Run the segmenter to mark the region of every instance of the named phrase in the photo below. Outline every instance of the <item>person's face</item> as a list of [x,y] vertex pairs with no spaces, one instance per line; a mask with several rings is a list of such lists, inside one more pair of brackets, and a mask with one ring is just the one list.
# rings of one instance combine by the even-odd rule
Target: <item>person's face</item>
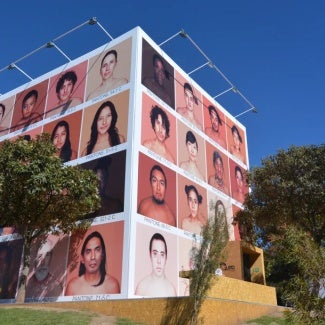
[[38,281],[43,281],[47,276],[49,272],[49,268],[51,260],[52,254],[52,253],[48,248],[48,247],[45,242],[45,244],[38,250],[37,255],[35,261],[35,276]]
[[165,71],[163,63],[159,60],[155,60],[154,69],[154,78],[156,81],[160,86],[163,86],[164,81],[166,77],[165,75]]
[[53,141],[53,145],[58,149],[62,149],[66,141],[67,135],[67,131],[65,127],[66,126],[59,126],[56,131],[54,135]]
[[191,215],[192,217],[196,217],[198,213],[198,209],[199,205],[198,198],[194,190],[190,190],[190,192],[188,194],[188,203],[190,210]]
[[195,161],[196,161],[198,152],[198,147],[196,141],[195,143],[191,143],[189,140],[186,145],[187,145],[187,149],[189,154],[190,160]]
[[225,208],[222,204],[219,204],[217,208],[217,212],[220,214],[225,214],[226,213]]
[[74,88],[74,85],[71,80],[65,80],[59,91],[58,97],[61,102],[67,102],[69,99],[71,95]]
[[213,131],[218,132],[219,130],[219,122],[217,114],[213,111],[211,111],[210,116],[211,125],[213,130]]
[[112,77],[113,75],[114,70],[116,66],[117,62],[116,58],[114,54],[109,54],[103,61],[102,66],[101,64],[101,69],[100,74],[101,72],[102,80],[104,81]]
[[86,245],[84,253],[82,257],[81,261],[84,265],[86,270],[86,273],[91,274],[95,273],[99,271],[101,262],[102,262],[103,256],[102,245],[101,247],[100,239],[96,237],[94,237],[90,239]]
[[217,158],[214,164],[214,166],[217,178],[220,180],[222,180],[223,179],[224,171],[223,165],[221,160],[218,158]]
[[152,266],[152,270],[155,276],[161,277],[164,276],[164,272],[167,256],[166,257],[165,245],[163,241],[154,239],[152,242],[151,252],[150,255]]
[[236,181],[238,190],[242,190],[243,184],[243,178],[242,174],[238,171],[236,171],[235,178],[236,176]]
[[184,92],[184,95],[186,106],[189,111],[193,111],[194,109],[194,97],[192,92],[188,89],[187,88]]
[[233,141],[234,145],[237,150],[240,149],[240,143],[239,134],[236,132],[238,131],[234,131],[232,134],[233,138]]
[[152,193],[153,196],[155,200],[159,202],[163,202],[164,201],[166,186],[166,181],[164,176],[163,173],[158,170],[155,169],[152,173],[151,181]]
[[162,119],[162,115],[161,117],[160,113],[155,121],[154,131],[159,142],[164,142],[166,138],[166,129],[164,125]]
[[29,118],[31,115],[34,109],[36,102],[36,97],[34,96],[30,96],[24,103],[23,101],[22,110],[23,118]]
[[102,109],[101,113],[99,115],[97,123],[97,129],[98,133],[102,135],[106,133],[109,129],[111,125],[112,119],[111,109],[107,106],[106,107]]

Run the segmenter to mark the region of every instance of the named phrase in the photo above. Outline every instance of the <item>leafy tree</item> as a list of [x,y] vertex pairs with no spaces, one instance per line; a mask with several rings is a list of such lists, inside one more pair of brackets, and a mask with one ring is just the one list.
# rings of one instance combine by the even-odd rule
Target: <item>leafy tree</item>
[[77,222],[84,215],[97,209],[100,201],[98,194],[98,181],[96,176],[92,171],[70,166],[64,166],[62,161],[54,155],[56,149],[52,144],[48,134],[41,134],[34,140],[27,141],[22,138],[12,141],[4,141],[0,149],[0,226],[14,226],[23,239],[24,245],[24,271],[20,280],[19,290],[24,290],[24,284],[30,262],[30,247],[34,239],[44,236],[49,232],[55,233],[59,232],[68,233],[76,228],[88,227],[86,222]]
[[[279,303],[293,306],[300,315],[311,315],[317,311],[319,300],[316,288],[324,276],[324,255],[323,255],[325,232],[325,145],[314,146],[291,147],[287,150],[280,150],[277,154],[262,160],[262,166],[255,168],[247,174],[247,181],[252,190],[244,202],[244,210],[238,212],[237,216],[245,239],[249,241],[255,241],[257,245],[264,248],[268,283],[277,287]],[[306,303],[306,297],[312,300],[317,303]],[[320,270],[320,273],[311,270],[310,268]],[[311,267],[306,267],[307,260]]]

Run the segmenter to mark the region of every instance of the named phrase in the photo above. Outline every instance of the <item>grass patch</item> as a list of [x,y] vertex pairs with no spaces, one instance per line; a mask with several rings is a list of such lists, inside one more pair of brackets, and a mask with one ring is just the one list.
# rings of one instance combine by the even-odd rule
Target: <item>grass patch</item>
[[68,324],[89,325],[91,321],[95,316],[95,314],[90,314],[71,311],[58,311],[36,310],[25,308],[0,308],[0,316],[1,324],[28,325],[35,325],[39,324],[46,325],[56,324],[54,325]]
[[116,325],[145,325],[144,323],[140,323],[132,321],[128,319],[122,318],[118,318],[116,322]]
[[252,323],[260,325],[269,325],[271,324],[276,325],[274,324],[283,325],[294,325],[294,323],[290,322],[289,321],[285,319],[285,316],[281,317],[269,316],[262,316],[262,317],[255,319],[247,321],[245,322],[248,324]]

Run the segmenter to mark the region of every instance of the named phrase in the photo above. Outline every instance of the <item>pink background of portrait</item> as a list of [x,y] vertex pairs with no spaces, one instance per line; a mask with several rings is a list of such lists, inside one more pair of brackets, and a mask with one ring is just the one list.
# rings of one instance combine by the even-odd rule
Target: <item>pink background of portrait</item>
[[41,134],[42,132],[43,126],[39,126],[39,127],[29,130],[26,131],[19,134],[15,136],[10,138],[10,141],[14,141],[14,140],[19,138],[20,137],[24,137],[26,135],[30,135],[31,139],[35,139],[37,135]]
[[36,112],[42,115],[44,112],[47,94],[48,84],[48,80],[44,80],[44,81],[29,88],[17,94],[16,97],[15,105],[12,122],[11,127],[14,128],[15,126],[19,121],[22,117],[22,102],[24,98],[24,97],[29,91],[34,90],[34,89],[38,91],[38,97],[36,105],[36,107],[34,107],[34,112]]
[[[8,133],[9,131],[10,126],[13,113],[14,109],[14,106],[15,96],[12,96],[0,101],[0,103],[4,105],[5,106],[5,110],[3,118],[0,125],[0,137]],[[3,130],[2,132],[1,130],[2,128]]]
[[122,289],[121,277],[122,279],[122,268],[123,248],[124,226],[124,221],[118,221],[118,222],[96,225],[90,227],[86,233],[85,233],[80,241],[76,241],[76,237],[72,235],[70,240],[69,255],[67,272],[67,276],[66,285],[73,278],[78,276],[79,268],[81,257],[81,251],[84,241],[89,234],[97,230],[102,236],[105,244],[106,252],[106,272],[108,273],[117,279]]
[[179,166],[181,162],[188,160],[189,156],[186,144],[186,135],[187,131],[192,131],[196,138],[198,145],[198,149],[197,164],[200,171],[203,176],[205,181],[206,181],[206,163],[205,158],[206,160],[205,149],[205,142],[202,137],[197,134],[196,132],[189,128],[179,121],[178,122],[178,164]]
[[114,46],[105,48],[101,54],[89,59],[88,71],[87,78],[87,88],[85,101],[89,94],[89,93],[98,87],[102,81],[100,73],[100,68],[102,59],[108,51],[113,50],[113,49],[117,51],[117,64],[114,71],[114,77],[121,78],[125,78],[130,82],[131,57],[132,39],[130,38]]
[[73,150],[78,154],[79,143],[80,133],[80,127],[81,123],[82,111],[78,111],[71,114],[65,116],[61,118],[44,125],[44,129],[43,131],[44,133],[48,133],[51,135],[57,123],[63,120],[66,121],[69,125],[70,135],[70,139],[72,150]]
[[[228,150],[230,153],[230,148],[233,144],[233,138],[231,130],[231,129],[234,124],[237,128],[239,132],[242,139],[241,148],[243,154],[245,158],[243,162],[243,163],[247,164],[247,160],[246,141],[246,135],[243,129],[237,124],[232,122],[232,120],[227,119],[227,132],[228,146]],[[239,161],[239,158],[235,158],[238,159]]]
[[173,213],[176,217],[176,173],[170,169],[161,164],[145,155],[140,152],[139,155],[139,165],[138,188],[138,203],[137,208],[141,200],[147,197],[152,196],[152,190],[150,180],[150,171],[153,166],[157,164],[157,165],[161,166],[166,176],[167,182],[166,190],[165,195],[165,200]]
[[[224,179],[223,177],[226,186],[228,187],[230,193],[229,167],[229,163],[228,158],[225,154],[208,142],[206,140],[206,156],[207,166],[208,178],[207,178],[209,181],[209,176],[214,175],[215,175],[215,171],[213,163],[213,152],[216,151],[221,155],[223,163],[224,169]],[[229,195],[231,194],[229,193],[225,193]]]
[[201,216],[205,218],[205,222],[207,220],[208,216],[207,203],[208,205],[207,198],[207,194],[206,189],[205,189],[199,185],[185,177],[181,176],[183,175],[178,175],[178,227],[181,228],[182,222],[184,218],[190,215],[190,210],[188,205],[187,196],[185,192],[185,185],[191,185],[195,186],[199,193],[202,197],[202,204],[199,205],[199,212]]
[[244,189],[244,193],[248,193],[248,188],[246,182],[246,173],[245,169],[240,166],[231,159],[229,159],[230,176],[231,184],[231,195],[234,199],[234,191],[236,191],[237,183],[236,184],[235,171],[235,166],[237,166],[241,169],[243,176]]
[[[68,250],[69,236],[61,234],[57,236],[50,233],[47,237],[51,240],[54,245],[53,250],[52,258],[49,267],[50,272],[57,281],[61,283],[65,286],[66,268],[67,259],[68,255]],[[30,260],[30,264],[28,277],[27,284],[29,280],[34,274],[34,264],[38,250],[41,245],[41,241],[39,240],[33,242],[31,246]],[[32,292],[29,292],[29,296],[32,296]]]
[[175,117],[171,114],[159,104],[150,97],[147,94],[143,93],[142,110],[142,127],[141,144],[146,140],[151,139],[155,139],[156,137],[153,129],[151,123],[150,114],[152,107],[156,105],[163,109],[167,115],[170,123],[169,138],[166,139],[165,143],[167,147],[170,151],[176,162],[177,157],[176,146],[177,141],[176,128],[176,121]]
[[89,140],[90,140],[91,126],[95,115],[98,109],[103,102],[110,101],[114,104],[116,111],[118,116],[116,126],[118,129],[118,133],[124,136],[126,142],[127,140],[128,114],[129,109],[129,90],[118,94],[105,99],[84,109],[84,114],[82,126],[82,133],[81,137],[80,146],[79,157],[83,151],[86,147]]
[[177,256],[178,252],[177,245],[177,238],[176,236],[166,232],[159,229],[153,228],[143,224],[137,223],[136,234],[136,253],[134,276],[134,293],[139,282],[145,277],[150,274],[152,270],[149,249],[150,240],[152,236],[156,233],[160,233],[165,239],[167,246],[167,258],[165,270],[165,274],[167,278],[171,281],[177,294],[177,287],[178,289],[177,280]]
[[196,118],[199,122],[203,129],[203,109],[202,96],[200,92],[196,89],[190,80],[186,80],[181,74],[176,71],[175,76],[175,82],[176,104],[176,109],[180,107],[186,107],[186,105],[184,95],[184,87],[183,87],[186,82],[190,84],[193,90],[194,95],[197,99],[198,101],[198,105],[194,104],[194,114]]
[[81,63],[68,69],[61,72],[61,73],[54,76],[49,79],[49,85],[48,98],[46,108],[46,112],[58,106],[58,99],[56,91],[56,85],[60,77],[64,74],[69,71],[74,71],[77,76],[77,81],[74,88],[72,95],[73,98],[80,98],[84,102],[85,86],[87,66],[88,60]]
[[[203,108],[204,114],[204,130],[209,127],[212,127],[211,124],[209,112],[208,107],[211,105],[215,107],[218,113],[220,118],[222,121],[222,125],[219,124],[219,132],[221,132],[221,134],[222,138],[226,141],[224,142],[227,143],[226,134],[226,130],[227,128],[226,123],[226,119],[224,114],[219,110],[218,106],[213,103],[210,102],[207,98],[203,96],[203,104],[204,110]],[[227,150],[227,147],[225,147],[223,148]]]

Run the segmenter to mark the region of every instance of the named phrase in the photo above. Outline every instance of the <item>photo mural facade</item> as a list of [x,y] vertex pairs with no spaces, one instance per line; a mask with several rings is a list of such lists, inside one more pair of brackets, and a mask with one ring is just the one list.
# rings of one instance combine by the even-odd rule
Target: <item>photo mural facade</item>
[[[246,129],[198,85],[138,27],[129,32],[101,47],[63,66],[0,97],[0,141],[21,136],[30,139],[43,132],[49,133],[53,144],[58,148],[57,154],[67,164],[93,170],[98,176],[101,208],[84,217],[91,220],[91,226],[85,234],[57,235],[49,234],[45,242],[35,241],[31,250],[31,261],[26,290],[26,302],[99,300],[149,297],[188,296],[188,280],[179,277],[179,271],[192,269],[192,253],[200,244],[200,229],[219,208],[226,212],[229,240],[240,240],[237,224],[233,222],[233,214],[239,209],[248,190],[243,177],[248,167]],[[0,302],[15,302],[22,250],[22,240],[13,227],[0,228]],[[100,274],[96,280],[94,274]]]

